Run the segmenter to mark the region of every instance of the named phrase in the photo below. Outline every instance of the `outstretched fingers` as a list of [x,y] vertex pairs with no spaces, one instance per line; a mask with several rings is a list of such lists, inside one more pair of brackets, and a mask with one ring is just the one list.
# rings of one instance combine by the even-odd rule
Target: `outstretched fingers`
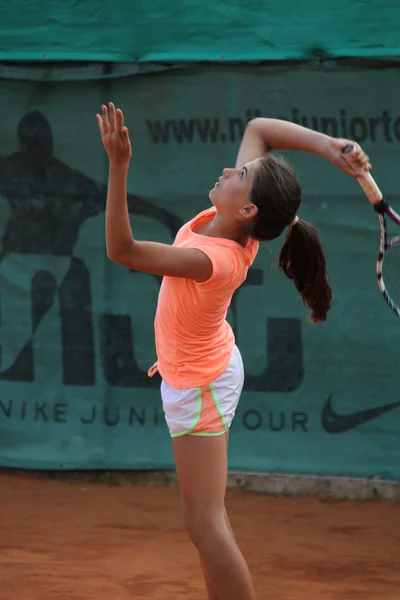
[[121,131],[124,127],[124,116],[122,110],[118,108],[116,111],[116,118],[117,128]]
[[109,102],[109,121],[110,133],[112,134],[116,132],[117,130],[117,123],[116,110],[115,105],[111,102]]
[[97,114],[96,113],[96,117],[100,133],[101,137],[103,137],[103,123],[101,115]]
[[109,128],[108,110],[106,105],[102,105],[102,113],[101,117],[102,123],[102,134],[106,136],[109,132],[110,126]]
[[130,141],[129,140],[129,133],[127,127],[125,127],[124,122],[124,117],[123,113],[121,109],[117,109],[116,114],[117,126],[117,130],[120,134],[122,142],[125,145],[129,145]]
[[108,105],[102,105],[101,110],[101,114],[97,114],[96,117],[103,145],[110,159],[119,164],[128,164],[130,160],[132,152],[128,129],[124,123],[124,116],[121,109],[117,109],[111,101]]
[[126,129],[124,123],[124,117],[123,113],[121,109],[116,109],[114,104],[110,102],[107,107],[106,105],[102,105],[101,110],[101,115],[97,114],[96,116],[99,128],[101,134],[104,135],[120,132],[121,134]]

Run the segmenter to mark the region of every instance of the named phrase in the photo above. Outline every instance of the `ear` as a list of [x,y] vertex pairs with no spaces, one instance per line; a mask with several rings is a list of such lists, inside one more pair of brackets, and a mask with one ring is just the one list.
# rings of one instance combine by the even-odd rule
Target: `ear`
[[242,216],[246,219],[253,219],[258,213],[258,208],[255,204],[251,203],[250,203],[240,209],[240,212]]

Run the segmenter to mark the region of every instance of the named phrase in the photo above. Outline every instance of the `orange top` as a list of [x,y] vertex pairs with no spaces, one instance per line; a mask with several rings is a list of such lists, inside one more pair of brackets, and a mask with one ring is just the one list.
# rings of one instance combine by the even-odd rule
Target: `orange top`
[[253,263],[260,244],[251,237],[245,248],[232,240],[207,236],[195,233],[196,229],[213,218],[217,209],[213,207],[202,212],[180,229],[175,239],[174,246],[196,248],[205,253],[212,262],[213,270],[212,276],[205,282],[199,283],[195,280],[165,276],[161,285],[155,321],[155,339],[158,362],[148,371],[150,376],[158,369],[161,376],[170,386],[180,389],[197,387],[211,383],[221,375],[228,366],[235,341],[234,334],[226,319],[227,312],[233,293],[245,280],[249,266]]

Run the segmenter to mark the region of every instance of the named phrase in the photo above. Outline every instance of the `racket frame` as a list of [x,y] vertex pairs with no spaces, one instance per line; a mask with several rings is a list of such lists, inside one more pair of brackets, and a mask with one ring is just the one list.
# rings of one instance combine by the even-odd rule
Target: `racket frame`
[[[400,225],[400,215],[395,211],[391,207],[385,200],[383,195],[375,181],[369,172],[365,172],[365,175],[357,178],[358,181],[369,201],[374,208],[377,214],[380,226],[380,243],[379,252],[376,264],[376,274],[380,291],[391,310],[400,318],[400,309],[391,298],[387,292],[382,272],[384,259],[385,254],[394,246],[400,243],[400,235],[393,238],[388,242],[387,235],[387,226],[385,217],[386,215],[395,223]],[[351,167],[352,165],[351,155],[355,147],[352,145],[342,148],[342,156]]]

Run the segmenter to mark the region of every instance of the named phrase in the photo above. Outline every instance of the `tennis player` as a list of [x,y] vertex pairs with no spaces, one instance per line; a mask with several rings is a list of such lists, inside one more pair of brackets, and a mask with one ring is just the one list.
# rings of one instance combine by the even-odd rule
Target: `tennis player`
[[226,317],[233,293],[243,282],[257,254],[260,242],[274,239],[286,232],[286,238],[279,256],[279,268],[292,280],[310,313],[311,323],[325,321],[331,305],[332,290],[328,278],[324,254],[315,228],[298,216],[302,195],[300,185],[292,169],[270,151],[289,149],[306,151],[325,158],[352,177],[361,176],[371,169],[369,159],[356,143],[356,168],[349,167],[339,151],[354,141],[337,139],[282,120],[256,118],[248,124],[239,149],[235,168],[226,168],[209,194],[212,206],[196,216],[179,230],[173,245],[135,240],[132,234],[127,205],[127,177],[131,154],[131,144],[122,112],[111,103],[97,117],[102,141],[109,158],[109,179],[106,212],[106,246],[109,259],[132,269],[163,276],[155,319],[156,364],[148,371],[150,376],[158,370],[162,378],[161,393],[166,420],[171,436],[177,473],[180,484],[184,525],[199,553],[210,600],[253,600],[255,595],[249,570],[232,532],[225,509],[228,434],[243,386],[244,374],[242,359]]

